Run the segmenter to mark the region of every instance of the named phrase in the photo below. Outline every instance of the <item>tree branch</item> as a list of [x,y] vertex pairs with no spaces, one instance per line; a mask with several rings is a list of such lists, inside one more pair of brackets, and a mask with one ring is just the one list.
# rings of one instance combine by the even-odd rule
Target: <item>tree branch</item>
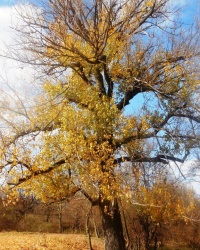
[[100,92],[101,93],[105,95],[106,93],[104,84],[103,77],[99,69],[97,68],[95,71],[95,77],[98,85],[98,89]]
[[162,154],[158,155],[155,157],[140,157],[134,158],[136,157],[130,157],[126,156],[117,158],[114,160],[114,164],[120,164],[126,162],[146,162],[157,163],[159,162],[165,164],[169,164],[169,161],[180,162],[180,163],[184,163],[185,160],[189,153],[186,153],[184,157],[182,159],[172,156]]
[[[52,165],[50,166],[46,169],[41,169],[34,171],[31,170],[31,165],[29,165],[24,162],[20,161],[20,160],[16,162],[17,161],[7,161],[6,166],[7,164],[7,166],[12,164],[15,163],[15,165],[22,165],[29,169],[31,173],[25,176],[18,179],[18,182],[14,183],[10,182],[7,184],[17,186],[26,181],[31,179],[34,175],[35,176],[41,175],[49,173],[61,165],[66,163],[66,160],[64,159],[62,159],[56,162]],[[5,166],[5,165],[1,165],[0,168],[6,167]]]
[[130,100],[139,93],[142,92],[139,88],[137,88],[131,91],[127,91],[124,96],[117,104],[118,105],[116,105],[119,110],[122,110],[125,106],[129,104]]

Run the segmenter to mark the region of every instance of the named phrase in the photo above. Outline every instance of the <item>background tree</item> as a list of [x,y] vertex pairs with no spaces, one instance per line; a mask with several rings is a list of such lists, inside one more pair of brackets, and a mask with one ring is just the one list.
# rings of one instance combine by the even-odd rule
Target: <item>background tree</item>
[[135,216],[142,228],[143,236],[141,239],[144,243],[144,248],[148,250],[153,245],[155,250],[157,249],[158,243],[163,241],[163,231],[165,235],[169,230],[171,230],[169,226],[172,222],[176,221],[176,223],[182,222],[182,224],[187,223],[191,217],[196,221],[198,220],[198,217],[190,215],[195,211],[196,198],[195,197],[194,191],[182,185],[180,181],[173,179],[171,175],[164,169],[162,164],[142,164],[140,163],[138,167],[134,168],[134,172],[137,168],[137,184],[136,191],[134,191],[133,196],[132,206],[135,211]]
[[[6,131],[2,131],[1,142],[1,167],[7,173],[6,177],[10,185],[20,187],[28,191],[33,189],[39,198],[52,197],[63,199],[81,191],[93,206],[99,206],[101,212],[105,241],[105,249],[122,250],[126,248],[120,211],[119,201],[131,198],[133,180],[137,181],[131,170],[141,162],[150,162],[167,164],[171,161],[183,162],[189,154],[190,150],[199,146],[199,105],[196,95],[199,83],[198,72],[199,37],[198,26],[187,30],[182,29],[168,19],[171,14],[168,0],[119,1],[115,0],[109,1],[60,0],[60,1],[46,1],[39,6],[26,5],[20,13],[22,24],[17,29],[22,36],[18,46],[27,54],[20,54],[16,44],[15,49],[7,55],[28,64],[40,66],[48,78],[36,100],[36,107],[27,108],[15,118],[7,113],[3,117],[7,127]],[[135,106],[127,113],[130,102]],[[140,110],[137,104],[138,100],[143,104]],[[23,118],[19,119],[20,114]]]

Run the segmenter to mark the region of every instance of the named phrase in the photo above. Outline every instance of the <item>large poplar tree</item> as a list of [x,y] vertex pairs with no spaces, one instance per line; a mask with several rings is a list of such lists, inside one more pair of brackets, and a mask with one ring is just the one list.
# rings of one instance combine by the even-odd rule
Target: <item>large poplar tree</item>
[[62,200],[80,191],[94,206],[99,206],[101,212],[106,250],[126,250],[126,244],[120,210],[119,201],[131,199],[136,186],[134,185],[135,171],[138,163],[145,162],[161,163],[167,165],[171,161],[184,162],[191,151],[199,146],[199,126],[200,118],[198,96],[199,75],[197,66],[199,62],[199,32],[197,26],[181,28],[180,23],[175,23],[173,14],[170,10],[170,2],[166,0],[63,0],[41,2],[39,6],[27,4],[20,13],[22,21],[17,29],[21,34],[20,41],[8,56],[25,63],[36,65],[39,71],[45,73],[46,79],[42,85],[41,95],[37,96],[37,104],[31,108],[21,103],[13,118],[12,106],[0,116],[7,129],[1,132],[1,169],[7,173],[6,177],[10,186],[14,187],[33,190],[41,198],[55,197]]

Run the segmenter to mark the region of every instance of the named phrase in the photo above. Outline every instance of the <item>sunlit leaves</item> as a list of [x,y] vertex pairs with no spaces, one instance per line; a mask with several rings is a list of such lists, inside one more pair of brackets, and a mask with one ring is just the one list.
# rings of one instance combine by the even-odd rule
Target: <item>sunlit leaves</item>
[[[139,202],[150,204],[148,208],[157,207],[153,216],[157,219],[161,207],[165,207],[167,211],[171,210],[170,202],[167,207],[156,201],[156,197],[163,197],[167,200],[173,200],[172,194],[164,184],[157,183],[150,190],[139,185],[139,178],[136,172],[132,173],[131,169],[140,162],[154,162],[158,161],[166,164],[168,160],[181,158],[186,155],[190,148],[198,145],[195,135],[199,136],[198,115],[198,101],[194,94],[198,85],[198,75],[190,74],[198,69],[192,61],[192,55],[196,56],[195,51],[196,44],[182,41],[177,34],[182,35],[179,27],[171,27],[170,32],[166,25],[160,25],[162,21],[167,19],[167,0],[157,1],[144,0],[140,1],[62,1],[50,1],[48,8],[43,10],[40,16],[34,16],[22,17],[27,26],[32,28],[35,32],[30,37],[25,34],[26,41],[24,48],[37,58],[35,63],[44,66],[45,73],[49,79],[42,83],[43,87],[40,95],[36,97],[36,103],[32,108],[27,110],[25,121],[14,116],[9,114],[7,124],[11,125],[8,133],[2,136],[2,154],[1,161],[8,171],[14,182],[25,189],[27,183],[42,199],[46,197],[63,198],[71,195],[73,188],[86,192],[91,199],[112,200],[127,194],[126,199],[132,199],[133,189]],[[187,141],[191,132],[194,136],[191,143]],[[128,106],[132,101],[132,109]],[[178,204],[182,203],[175,199]],[[138,100],[134,102],[136,96]],[[194,60],[198,61],[197,56]]]
[[135,193],[134,200],[139,203],[136,205],[137,211],[140,216],[148,216],[152,222],[159,223],[166,223],[172,220],[183,220],[193,211],[195,202],[195,198],[193,190],[185,189],[180,186],[176,186],[172,183],[168,182],[165,180],[158,181],[151,187],[140,185],[139,190]]

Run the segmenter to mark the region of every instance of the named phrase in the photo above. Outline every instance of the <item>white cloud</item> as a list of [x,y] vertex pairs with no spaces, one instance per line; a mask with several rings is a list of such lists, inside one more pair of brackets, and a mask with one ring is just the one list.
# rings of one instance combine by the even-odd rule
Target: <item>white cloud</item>
[[11,26],[12,17],[14,13],[14,7],[0,7],[0,28],[1,40],[0,38],[1,43],[4,42],[8,42],[11,38],[11,29],[8,27]]
[[[0,56],[0,88],[1,94],[3,91],[4,98],[16,98],[15,91],[19,93],[22,99],[29,99],[26,97],[31,97],[31,93],[35,92],[30,89],[34,87],[34,73],[33,69],[29,66],[22,65],[18,62],[7,58],[3,56]],[[17,12],[16,8],[19,6],[11,6],[9,7],[0,7],[0,54],[5,55],[7,50],[9,50],[9,46],[15,44],[15,38],[17,37],[17,33],[12,27],[19,21],[17,17]]]
[[189,187],[193,188],[196,193],[200,196],[200,163],[196,160],[187,160],[187,161],[181,164],[182,163],[175,163],[171,162],[170,164],[170,168],[172,175],[173,176],[179,181]]

